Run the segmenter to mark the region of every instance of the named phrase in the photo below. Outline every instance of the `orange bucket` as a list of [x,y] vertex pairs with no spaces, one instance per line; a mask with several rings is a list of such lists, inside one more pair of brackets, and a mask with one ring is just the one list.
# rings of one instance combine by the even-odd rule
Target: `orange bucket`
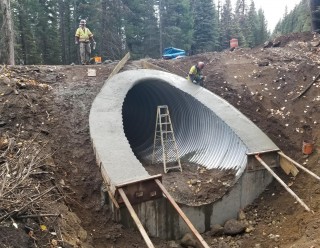
[[233,38],[233,39],[230,40],[230,48],[237,48],[238,46],[238,39]]
[[94,57],[95,63],[101,63],[101,57]]
[[310,141],[303,141],[302,152],[302,153],[306,155],[310,155],[313,151],[314,146],[314,142]]

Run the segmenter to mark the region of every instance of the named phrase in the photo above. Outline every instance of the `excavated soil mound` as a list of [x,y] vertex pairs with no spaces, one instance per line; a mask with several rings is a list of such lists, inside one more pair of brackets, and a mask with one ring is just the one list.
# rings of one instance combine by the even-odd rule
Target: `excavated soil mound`
[[[191,206],[197,206],[213,202],[219,199],[228,192],[228,189],[235,183],[234,180],[235,174],[233,170],[225,171],[215,169],[207,170],[205,167],[194,164],[181,163],[182,171],[181,173],[178,169],[171,170],[167,173],[164,173],[163,164],[157,164],[145,165],[145,168],[151,176],[152,175],[163,174],[162,179],[162,183],[176,201]],[[172,166],[169,163],[168,166]]]

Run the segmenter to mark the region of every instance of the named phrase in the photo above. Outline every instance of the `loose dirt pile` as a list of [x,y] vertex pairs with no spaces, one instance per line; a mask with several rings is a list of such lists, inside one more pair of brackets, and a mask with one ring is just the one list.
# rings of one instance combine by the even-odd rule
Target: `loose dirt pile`
[[234,185],[235,174],[233,170],[223,171],[215,169],[207,170],[205,167],[194,164],[181,163],[182,171],[176,170],[171,170],[165,174],[164,172],[163,164],[153,164],[144,166],[150,175],[155,175],[162,174],[162,183],[171,195],[178,203],[182,203],[191,206],[197,206],[214,202],[219,199],[228,192],[228,189]]
[[[0,75],[0,187],[0,219],[18,208],[10,217],[0,222],[0,247],[146,247],[138,231],[126,229],[111,220],[111,212],[106,205],[101,205],[100,189],[102,181],[91,147],[88,124],[88,117],[92,101],[116,64],[85,67],[81,66],[33,66],[2,68]],[[237,49],[232,52],[208,53],[171,61],[155,60],[149,61],[185,78],[190,67],[198,61],[203,61],[207,63],[204,70],[207,80],[205,87],[227,100],[253,121],[287,154],[320,175],[319,142],[320,132],[320,84],[317,80],[304,95],[294,100],[319,73],[320,59],[320,38],[309,33],[285,37],[281,46],[274,48]],[[315,214],[305,212],[284,189],[275,182],[251,205],[245,210],[247,222],[253,227],[246,234],[239,236],[212,236],[214,232],[207,232],[203,237],[213,247],[319,247],[320,221],[317,217],[319,211],[320,191],[319,182],[302,172],[295,178],[279,173],[294,191],[311,207]],[[28,176],[10,198],[2,193],[6,182],[15,175]],[[302,140],[314,140],[316,149],[312,155],[304,156],[301,152]],[[188,173],[190,185],[196,190],[200,176],[199,171],[185,169]],[[168,247],[168,241],[152,240],[157,247]],[[97,69],[97,77],[87,77],[87,68]],[[58,216],[40,216],[44,214],[58,214]],[[208,182],[210,178],[203,179],[201,174],[201,180]],[[14,187],[12,183],[6,189]],[[19,162],[19,156],[24,159]]]

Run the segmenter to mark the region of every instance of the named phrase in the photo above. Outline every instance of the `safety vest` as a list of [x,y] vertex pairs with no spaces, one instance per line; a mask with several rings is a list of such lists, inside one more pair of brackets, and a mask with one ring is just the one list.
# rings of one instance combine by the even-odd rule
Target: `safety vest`
[[93,35],[89,29],[87,28],[81,29],[83,28],[79,27],[76,32],[75,36],[78,37],[79,37],[79,41],[82,42],[89,42],[89,38],[93,37]]
[[193,75],[193,77],[197,78],[201,76],[202,74],[200,69],[199,71],[196,65],[195,65],[191,67],[189,73],[187,77],[187,79],[191,81],[190,76],[191,75]]

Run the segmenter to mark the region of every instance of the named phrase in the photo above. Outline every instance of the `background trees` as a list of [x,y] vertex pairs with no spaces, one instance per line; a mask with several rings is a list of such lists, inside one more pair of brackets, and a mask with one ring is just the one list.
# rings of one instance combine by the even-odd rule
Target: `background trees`
[[[237,0],[235,6],[231,5],[231,0],[220,1],[217,7],[214,0],[69,0],[1,0],[0,22],[1,32],[6,35],[0,36],[0,63],[35,64],[69,64],[73,62],[78,63],[78,50],[74,42],[75,31],[79,24],[80,19],[87,19],[87,25],[94,34],[97,44],[97,48],[92,54],[101,56],[105,59],[120,59],[127,51],[131,52],[134,58],[152,57],[159,58],[163,48],[172,46],[184,49],[192,53],[215,51],[229,48],[229,42],[231,38],[237,38],[241,47],[253,47],[262,43],[270,36],[263,10],[256,10],[253,0]],[[277,34],[310,30],[310,20],[306,1],[302,1],[291,13],[287,13],[277,25],[275,32]]]
[[216,12],[214,4],[211,0],[203,0],[201,1],[194,1],[193,4],[194,28],[193,33],[193,41],[192,39],[193,47],[193,52],[196,53],[202,52],[213,51],[217,47],[217,43],[219,35],[216,24]]
[[14,65],[15,61],[14,56],[14,33],[12,20],[11,13],[11,9],[10,0],[1,0],[0,3],[0,8],[2,12],[3,19],[1,25],[2,23],[2,28],[1,43],[3,43],[3,49],[7,49],[7,52],[2,51],[0,55],[3,55],[5,61],[9,64]]
[[285,34],[293,32],[296,32],[311,31],[311,18],[309,10],[308,2],[306,1],[302,1],[289,13],[285,13],[285,14],[281,21],[279,21],[274,30],[273,35],[276,36],[281,34]]

